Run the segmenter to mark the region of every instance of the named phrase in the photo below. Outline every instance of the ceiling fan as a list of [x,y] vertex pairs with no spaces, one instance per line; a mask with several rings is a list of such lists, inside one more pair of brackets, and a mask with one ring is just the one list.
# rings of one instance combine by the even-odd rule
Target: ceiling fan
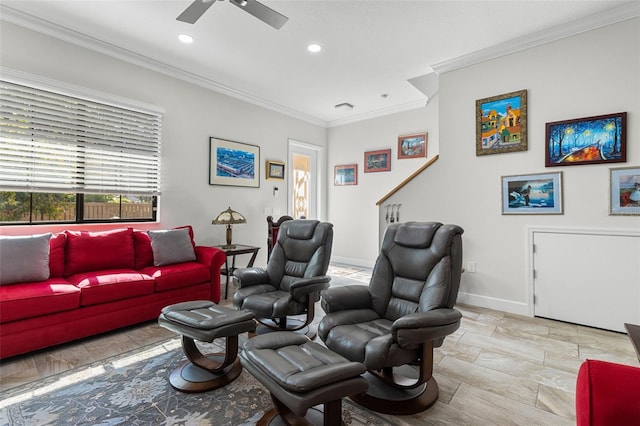
[[[229,0],[230,3],[242,9],[276,29],[280,29],[287,21],[289,18],[283,15],[255,0]],[[209,8],[217,0],[196,0],[176,18],[179,21],[194,24]]]

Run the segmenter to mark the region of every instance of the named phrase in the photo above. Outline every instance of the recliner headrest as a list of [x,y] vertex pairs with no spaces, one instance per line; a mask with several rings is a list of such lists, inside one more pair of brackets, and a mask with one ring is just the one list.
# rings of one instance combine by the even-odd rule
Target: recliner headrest
[[312,238],[316,227],[320,222],[316,220],[295,220],[293,221],[287,221],[281,225],[285,230],[288,237],[296,239],[308,239]]
[[427,225],[426,227],[424,223],[419,224],[415,222],[407,222],[400,225],[395,233],[394,240],[395,243],[406,247],[417,248],[426,248],[430,246],[437,229],[443,224],[435,222]]

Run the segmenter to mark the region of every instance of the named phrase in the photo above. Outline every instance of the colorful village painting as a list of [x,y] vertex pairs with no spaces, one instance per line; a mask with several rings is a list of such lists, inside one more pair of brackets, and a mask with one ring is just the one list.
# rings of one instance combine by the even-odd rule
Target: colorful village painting
[[481,144],[480,149],[488,153],[496,150],[500,151],[506,148],[518,147],[524,140],[523,135],[522,95],[514,95],[482,103],[481,108]]

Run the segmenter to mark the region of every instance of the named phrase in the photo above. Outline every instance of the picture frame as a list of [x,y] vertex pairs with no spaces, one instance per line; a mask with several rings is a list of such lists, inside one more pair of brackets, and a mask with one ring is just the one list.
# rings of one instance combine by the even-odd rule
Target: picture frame
[[250,187],[260,187],[260,147],[252,145],[213,137],[209,138],[209,185],[220,185]]
[[285,163],[276,161],[266,160],[266,179],[285,180]]
[[357,185],[358,181],[358,168],[357,164],[349,164],[347,165],[336,165],[334,168],[334,186],[338,186]]
[[566,120],[546,123],[545,130],[545,167],[626,162],[626,126],[627,112],[618,113]]
[[520,90],[504,94],[476,100],[476,156],[523,151],[528,150],[527,123],[527,90]]
[[426,133],[420,133],[401,136],[398,137],[397,155],[397,159],[426,158],[427,154],[427,144],[428,134]]
[[385,150],[368,151],[364,153],[364,173],[375,172],[383,172],[391,170],[391,149],[383,149]]
[[632,167],[610,168],[610,202],[609,215],[625,215],[629,216],[633,215],[640,216],[640,166]]
[[562,179],[562,172],[554,173],[532,174],[527,175],[507,176],[502,176],[502,215],[519,214],[563,214]]

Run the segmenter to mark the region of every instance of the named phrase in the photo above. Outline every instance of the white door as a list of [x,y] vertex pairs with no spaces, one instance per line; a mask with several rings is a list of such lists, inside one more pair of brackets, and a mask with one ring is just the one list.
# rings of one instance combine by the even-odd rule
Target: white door
[[640,235],[617,235],[551,232],[533,232],[534,315],[579,324],[611,330],[624,332],[624,323],[640,323]]
[[289,207],[288,209],[291,216],[297,219],[301,218],[314,219],[318,219],[320,192],[320,187],[319,183],[320,175],[319,170],[320,147],[315,146],[296,141],[289,140],[289,180],[290,184],[288,189]]

